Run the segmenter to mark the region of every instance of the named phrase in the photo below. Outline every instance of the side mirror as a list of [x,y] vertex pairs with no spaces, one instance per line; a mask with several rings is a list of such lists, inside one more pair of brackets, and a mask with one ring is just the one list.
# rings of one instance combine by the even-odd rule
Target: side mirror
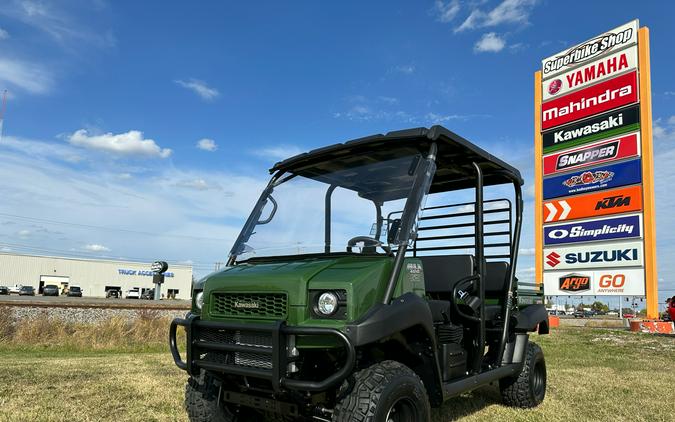
[[391,244],[396,242],[398,235],[400,229],[401,221],[400,219],[389,220],[387,231],[387,243]]

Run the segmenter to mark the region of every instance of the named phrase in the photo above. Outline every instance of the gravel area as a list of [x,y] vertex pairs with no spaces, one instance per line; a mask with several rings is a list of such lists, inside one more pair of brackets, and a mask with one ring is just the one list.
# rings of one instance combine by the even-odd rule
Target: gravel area
[[187,310],[165,309],[136,309],[114,308],[103,308],[99,307],[93,308],[74,307],[20,306],[12,306],[4,308],[13,313],[14,318],[19,321],[24,320],[30,320],[46,315],[50,318],[69,323],[96,323],[114,318],[123,318],[127,320],[133,320],[142,316],[165,317],[173,318],[185,316]]

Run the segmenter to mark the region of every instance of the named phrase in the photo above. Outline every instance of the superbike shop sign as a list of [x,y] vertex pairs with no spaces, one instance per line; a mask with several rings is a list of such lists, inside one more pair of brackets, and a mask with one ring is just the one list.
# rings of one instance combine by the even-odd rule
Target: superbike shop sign
[[[646,295],[646,268],[654,268],[653,215],[652,160],[651,133],[644,130],[651,125],[651,116],[645,112],[641,103],[650,101],[649,91],[644,89],[649,82],[648,60],[644,59],[643,41],[645,33],[634,20],[542,60],[535,104],[538,113],[536,150],[538,223],[541,230],[537,237],[537,281],[543,281],[546,295]],[[646,190],[644,177],[649,177],[650,190]]]

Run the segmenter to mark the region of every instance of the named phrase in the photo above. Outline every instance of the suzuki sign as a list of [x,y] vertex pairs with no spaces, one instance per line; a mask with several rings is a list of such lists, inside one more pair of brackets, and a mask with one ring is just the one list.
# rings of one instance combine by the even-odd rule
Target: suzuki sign
[[605,267],[611,268],[622,267],[634,267],[643,265],[643,254],[642,241],[632,241],[615,243],[578,246],[548,248],[544,250],[544,269],[549,270],[572,269],[583,269]]

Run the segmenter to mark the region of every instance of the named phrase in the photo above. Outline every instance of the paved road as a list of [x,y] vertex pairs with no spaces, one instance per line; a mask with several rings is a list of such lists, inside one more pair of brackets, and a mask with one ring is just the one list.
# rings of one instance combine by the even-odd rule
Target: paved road
[[43,296],[39,295],[33,296],[20,296],[13,294],[11,295],[0,295],[0,305],[11,305],[18,306],[25,305],[48,306],[84,306],[107,307],[142,307],[155,308],[160,307],[165,308],[183,308],[188,309],[190,306],[190,301],[186,300],[166,300],[156,301],[152,300],[100,298],[86,296],[81,298],[61,296]]

